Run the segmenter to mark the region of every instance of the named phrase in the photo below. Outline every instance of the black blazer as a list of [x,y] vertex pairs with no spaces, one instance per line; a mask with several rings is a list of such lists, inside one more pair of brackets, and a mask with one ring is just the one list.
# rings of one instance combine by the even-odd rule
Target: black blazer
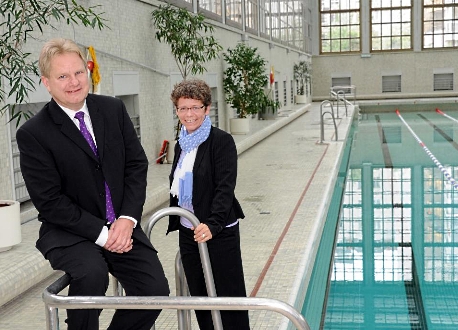
[[152,245],[141,229],[140,223],[146,192],[146,181],[148,161],[122,101],[112,97],[89,94],[86,100],[90,115],[100,159],[95,156],[78,128],[53,99],[45,105],[40,112],[21,126],[16,135],[19,148],[21,169],[29,194],[39,214],[38,218],[42,223],[36,246],[45,257],[48,251],[56,247],[69,246],[84,240],[95,242],[105,224],[105,197],[104,180],[109,185],[116,216],[124,215],[134,217],[138,223],[133,235],[148,245]]
[[[211,127],[210,136],[198,148],[195,161],[193,168],[193,193],[192,202],[195,216],[203,223],[207,224],[214,238],[226,226],[234,222],[238,219],[244,218],[244,214],[240,205],[235,196],[235,190],[237,175],[237,152],[235,143],[232,136],[226,132],[216,127]],[[171,172],[169,178],[171,186],[176,167],[182,150],[178,142],[174,149],[175,154]],[[169,225],[167,233],[179,229],[179,216],[170,216],[169,221]],[[178,206],[178,199],[170,195],[170,206]]]

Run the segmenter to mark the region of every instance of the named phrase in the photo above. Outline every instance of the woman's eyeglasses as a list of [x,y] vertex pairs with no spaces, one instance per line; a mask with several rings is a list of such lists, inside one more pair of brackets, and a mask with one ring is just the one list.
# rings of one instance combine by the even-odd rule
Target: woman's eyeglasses
[[198,113],[199,111],[205,107],[205,105],[201,105],[203,106],[183,107],[177,107],[177,111],[180,113],[185,113],[190,110],[191,111],[194,113]]

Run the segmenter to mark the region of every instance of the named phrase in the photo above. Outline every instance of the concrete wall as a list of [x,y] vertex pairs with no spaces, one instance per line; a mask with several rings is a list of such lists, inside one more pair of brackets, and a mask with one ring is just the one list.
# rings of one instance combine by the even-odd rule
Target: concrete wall
[[[359,54],[353,55],[329,55],[313,56],[312,92],[314,100],[321,100],[329,98],[332,77],[351,76],[351,84],[356,86],[357,97],[361,99],[408,98],[415,97],[433,97],[456,96],[458,65],[456,58],[456,49],[452,50],[430,51],[416,52],[412,51],[385,53],[373,53],[368,57],[363,57]],[[433,91],[433,75],[442,71],[454,73],[454,91]],[[382,75],[401,75],[401,92],[391,93],[382,93]]]
[[[139,73],[139,90],[138,99],[141,124],[141,140],[151,164],[158,155],[163,140],[172,140],[174,136],[173,108],[169,96],[174,83],[181,78],[167,43],[159,43],[155,38],[155,30],[152,23],[151,14],[162,2],[150,0],[85,0],[80,3],[86,7],[98,5],[102,6],[96,11],[103,12],[108,27],[101,31],[79,26],[69,26],[62,22],[53,23],[55,29],[45,28],[43,35],[38,31],[33,34],[34,39],[29,38],[23,50],[32,53],[31,58],[36,59],[44,42],[53,37],[71,38],[83,47],[94,46],[101,73],[101,94],[114,96],[113,77],[115,72],[126,72]],[[256,36],[211,20],[206,20],[215,26],[214,36],[223,47],[223,52],[242,41],[242,34],[248,35],[247,43],[251,46],[258,47],[259,53],[267,60],[266,75],[269,74],[271,64],[275,69],[275,78],[279,83],[280,92],[279,99],[283,102],[283,80],[287,80],[287,92],[291,88],[290,83],[294,63],[306,57],[295,51],[289,51],[284,45],[272,43],[274,47],[269,47],[269,41]],[[13,198],[11,162],[11,144],[5,115],[0,120],[0,198],[9,199]],[[219,125],[222,129],[229,130],[229,118],[234,117],[234,111],[225,104],[222,86],[223,72],[225,65],[222,55],[220,58],[207,63],[208,72],[203,74],[202,79],[216,81],[217,99],[219,106]],[[46,102],[50,98],[44,93],[38,93],[33,102]],[[289,95],[287,101],[290,106]]]

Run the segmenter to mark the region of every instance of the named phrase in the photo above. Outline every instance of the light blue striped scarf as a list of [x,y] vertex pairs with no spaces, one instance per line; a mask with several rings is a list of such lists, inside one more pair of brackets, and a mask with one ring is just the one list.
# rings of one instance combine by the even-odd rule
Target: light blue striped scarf
[[[208,138],[211,128],[211,120],[209,116],[206,116],[201,126],[197,130],[190,134],[189,134],[184,126],[182,126],[179,139],[178,141],[182,150],[185,154],[184,157],[180,157],[171,190],[172,195],[178,195],[178,205],[188,209],[192,209],[193,178],[192,168],[193,167],[198,146]],[[178,189],[176,189],[176,183],[178,183]],[[175,182],[176,178],[180,181]]]

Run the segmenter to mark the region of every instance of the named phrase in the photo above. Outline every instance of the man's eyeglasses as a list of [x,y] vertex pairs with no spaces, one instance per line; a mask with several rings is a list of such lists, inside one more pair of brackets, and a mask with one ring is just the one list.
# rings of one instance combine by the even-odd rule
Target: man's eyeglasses
[[186,107],[181,107],[177,108],[177,111],[180,113],[185,113],[189,110],[193,112],[193,113],[197,113],[206,106],[204,105],[200,106]]

